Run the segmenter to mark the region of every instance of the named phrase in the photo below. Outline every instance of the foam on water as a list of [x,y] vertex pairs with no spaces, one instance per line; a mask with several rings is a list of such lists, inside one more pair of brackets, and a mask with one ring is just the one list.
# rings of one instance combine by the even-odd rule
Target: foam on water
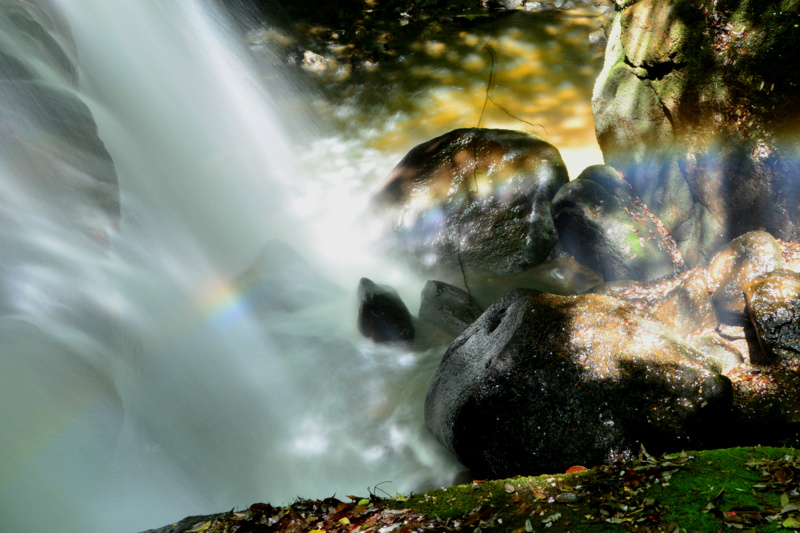
[[[407,491],[448,482],[458,467],[427,434],[421,420],[423,396],[440,351],[411,353],[358,339],[355,327],[355,280],[376,268],[375,259],[355,251],[352,214],[369,190],[355,185],[346,193],[327,183],[318,186],[340,196],[320,194],[275,114],[272,93],[292,88],[264,86],[222,15],[204,1],[107,0],[2,1],[3,51],[18,60],[45,94],[66,95],[43,107],[35,91],[6,65],[0,98],[24,98],[31,105],[3,122],[10,139],[30,131],[31,152],[0,151],[0,237],[4,252],[0,267],[0,331],[0,515],[8,531],[137,531],[169,523],[186,515],[221,511],[259,501],[288,502],[298,495],[313,497],[366,492],[367,487],[391,479],[391,490]],[[65,203],[51,190],[64,174],[91,191]],[[117,180],[121,205],[97,209],[96,181],[106,196]],[[373,163],[355,164],[340,154],[343,183]],[[258,253],[274,237],[291,243],[310,263],[277,245]],[[102,144],[92,143],[93,128],[82,106],[91,111]],[[313,136],[314,126],[298,121],[291,126]],[[80,205],[80,225],[63,214]],[[348,213],[337,228],[334,205]],[[333,278],[333,283],[314,275],[314,270]]]

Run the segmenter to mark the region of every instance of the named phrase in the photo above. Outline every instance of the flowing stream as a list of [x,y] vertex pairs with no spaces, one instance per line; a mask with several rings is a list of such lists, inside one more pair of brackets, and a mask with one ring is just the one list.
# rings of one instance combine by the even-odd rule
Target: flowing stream
[[[230,21],[205,0],[0,0],[0,328],[0,514],[3,531],[133,532],[168,524],[187,515],[222,511],[259,501],[288,502],[297,496],[364,495],[378,485],[389,493],[415,491],[449,483],[462,468],[427,434],[421,417],[425,391],[442,352],[442,346],[380,347],[357,336],[355,288],[361,275],[396,286],[414,311],[424,280],[359,248],[359,214],[369,195],[404,150],[426,138],[405,138],[400,145],[380,146],[380,129],[368,140],[333,136],[299,107],[289,109],[291,128],[285,128],[287,107],[299,90],[259,60]],[[391,124],[410,130],[403,115]]]

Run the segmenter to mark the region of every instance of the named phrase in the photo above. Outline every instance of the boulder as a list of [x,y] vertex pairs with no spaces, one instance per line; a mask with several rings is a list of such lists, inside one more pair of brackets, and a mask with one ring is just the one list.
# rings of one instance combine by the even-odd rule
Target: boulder
[[482,311],[467,292],[459,288],[440,281],[429,280],[423,289],[420,307],[418,315],[419,321],[437,327],[453,338],[457,336],[481,315]]
[[552,203],[552,214],[559,237],[559,244],[577,259],[589,267],[602,273],[605,281],[622,280],[654,280],[675,274],[683,269],[682,257],[675,244],[656,219],[634,194],[631,188],[613,168],[605,165],[597,165],[586,168],[575,180],[559,189]]
[[800,443],[800,367],[797,360],[784,359],[780,364],[748,366],[742,366],[730,375],[734,390],[734,402],[732,427],[736,428],[736,445],[786,445],[797,447]]
[[455,130],[415,147],[398,164],[372,202],[378,217],[389,228],[381,237],[393,249],[412,259],[427,272],[439,273],[470,268],[503,275],[518,273],[545,260],[555,243],[556,233],[550,213],[550,201],[560,187],[568,181],[566,168],[557,149],[536,136],[518,131],[473,128]]
[[629,456],[639,450],[640,443],[654,451],[699,447],[711,443],[720,424],[725,424],[732,400],[730,380],[716,372],[700,353],[676,339],[667,326],[637,311],[633,306],[615,298],[599,295],[556,296],[519,288],[497,302],[459,336],[448,349],[433,378],[425,402],[425,422],[437,439],[478,475],[501,476],[561,471],[575,464],[596,464]]
[[359,308],[358,317],[358,327],[362,335],[378,343],[391,342],[409,342],[414,340],[415,334],[411,314],[395,289],[386,285],[378,285],[367,278],[361,278],[358,289]]
[[740,236],[733,240],[713,257],[708,266],[708,287],[722,322],[736,323],[747,319],[745,295],[745,288],[748,284],[764,274],[783,267],[785,263],[780,244],[768,233],[761,231],[754,231]]
[[760,346],[769,359],[774,360],[781,358],[800,358],[800,274],[785,270],[775,270],[756,279],[747,285],[744,290],[750,319],[755,328]]
[[717,331],[719,324],[707,285],[707,273],[705,268],[697,267],[679,276],[652,283],[629,281],[609,282],[592,289],[591,293],[611,296],[624,300],[643,312],[661,321],[672,329],[674,336],[703,355],[718,372],[726,375],[744,361],[744,353],[750,356],[747,346],[742,347],[722,336]]
[[594,86],[593,103],[597,137],[607,163],[622,171],[627,182],[676,240],[689,266],[707,263],[713,253],[727,241],[749,231],[764,229],[782,240],[800,237],[800,189],[798,185],[800,142],[796,125],[800,117],[800,71],[792,67],[800,61],[800,35],[795,26],[800,15],[800,3],[759,0],[747,3],[682,0],[619,0],[609,36],[604,67]]
[[[733,240],[713,257],[708,267],[697,267],[677,276],[649,283],[626,280],[605,283],[593,288],[591,292],[615,297],[630,303],[672,327],[682,340],[715,361],[720,371],[727,374],[742,361],[759,365],[775,361],[771,351],[764,348],[754,325],[757,318],[748,307],[746,297],[749,291],[755,290],[753,283],[772,271],[787,269],[781,279],[786,279],[790,271],[800,270],[798,243],[779,241],[764,231],[753,231]],[[778,296],[772,284],[769,290],[759,295],[758,304],[761,313],[772,316],[776,313],[787,313],[789,304]]]

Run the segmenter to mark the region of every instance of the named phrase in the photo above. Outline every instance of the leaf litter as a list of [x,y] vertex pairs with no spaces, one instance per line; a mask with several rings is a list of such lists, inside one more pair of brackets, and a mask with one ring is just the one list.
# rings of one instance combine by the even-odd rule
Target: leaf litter
[[367,499],[348,495],[349,503],[332,497],[321,500],[298,499],[290,505],[278,507],[265,503],[257,503],[242,511],[225,513],[202,519],[184,529],[163,529],[172,533],[224,533],[367,532],[390,533],[472,531],[508,531],[514,533],[537,531],[577,532],[582,531],[635,531],[643,533],[735,530],[750,531],[800,529],[800,457],[796,450],[785,448],[740,448],[653,456],[642,447],[636,459],[620,464],[595,466],[589,469],[572,468],[570,474],[515,478],[504,480],[475,480],[471,484],[430,491],[422,494],[382,498],[372,493]]

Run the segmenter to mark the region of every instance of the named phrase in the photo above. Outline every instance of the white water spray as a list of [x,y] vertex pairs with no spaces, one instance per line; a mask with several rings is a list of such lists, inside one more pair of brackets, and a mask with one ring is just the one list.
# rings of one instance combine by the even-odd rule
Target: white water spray
[[[134,532],[163,525],[188,515],[222,511],[260,501],[287,502],[295,498],[366,492],[367,487],[390,479],[389,490],[406,491],[446,482],[458,468],[424,431],[420,406],[439,354],[406,353],[356,338],[353,284],[324,282],[290,249],[276,242],[257,254],[272,237],[287,240],[313,261],[313,227],[301,227],[289,208],[297,202],[296,188],[312,178],[293,163],[292,147],[278,125],[268,93],[227,31],[225,20],[204,2],[135,0],[1,0],[0,5],[1,49],[0,112],[0,222],[3,255],[0,261],[0,513],[5,531]],[[114,178],[118,177],[120,205],[118,218]],[[239,275],[258,256],[255,266]]]

